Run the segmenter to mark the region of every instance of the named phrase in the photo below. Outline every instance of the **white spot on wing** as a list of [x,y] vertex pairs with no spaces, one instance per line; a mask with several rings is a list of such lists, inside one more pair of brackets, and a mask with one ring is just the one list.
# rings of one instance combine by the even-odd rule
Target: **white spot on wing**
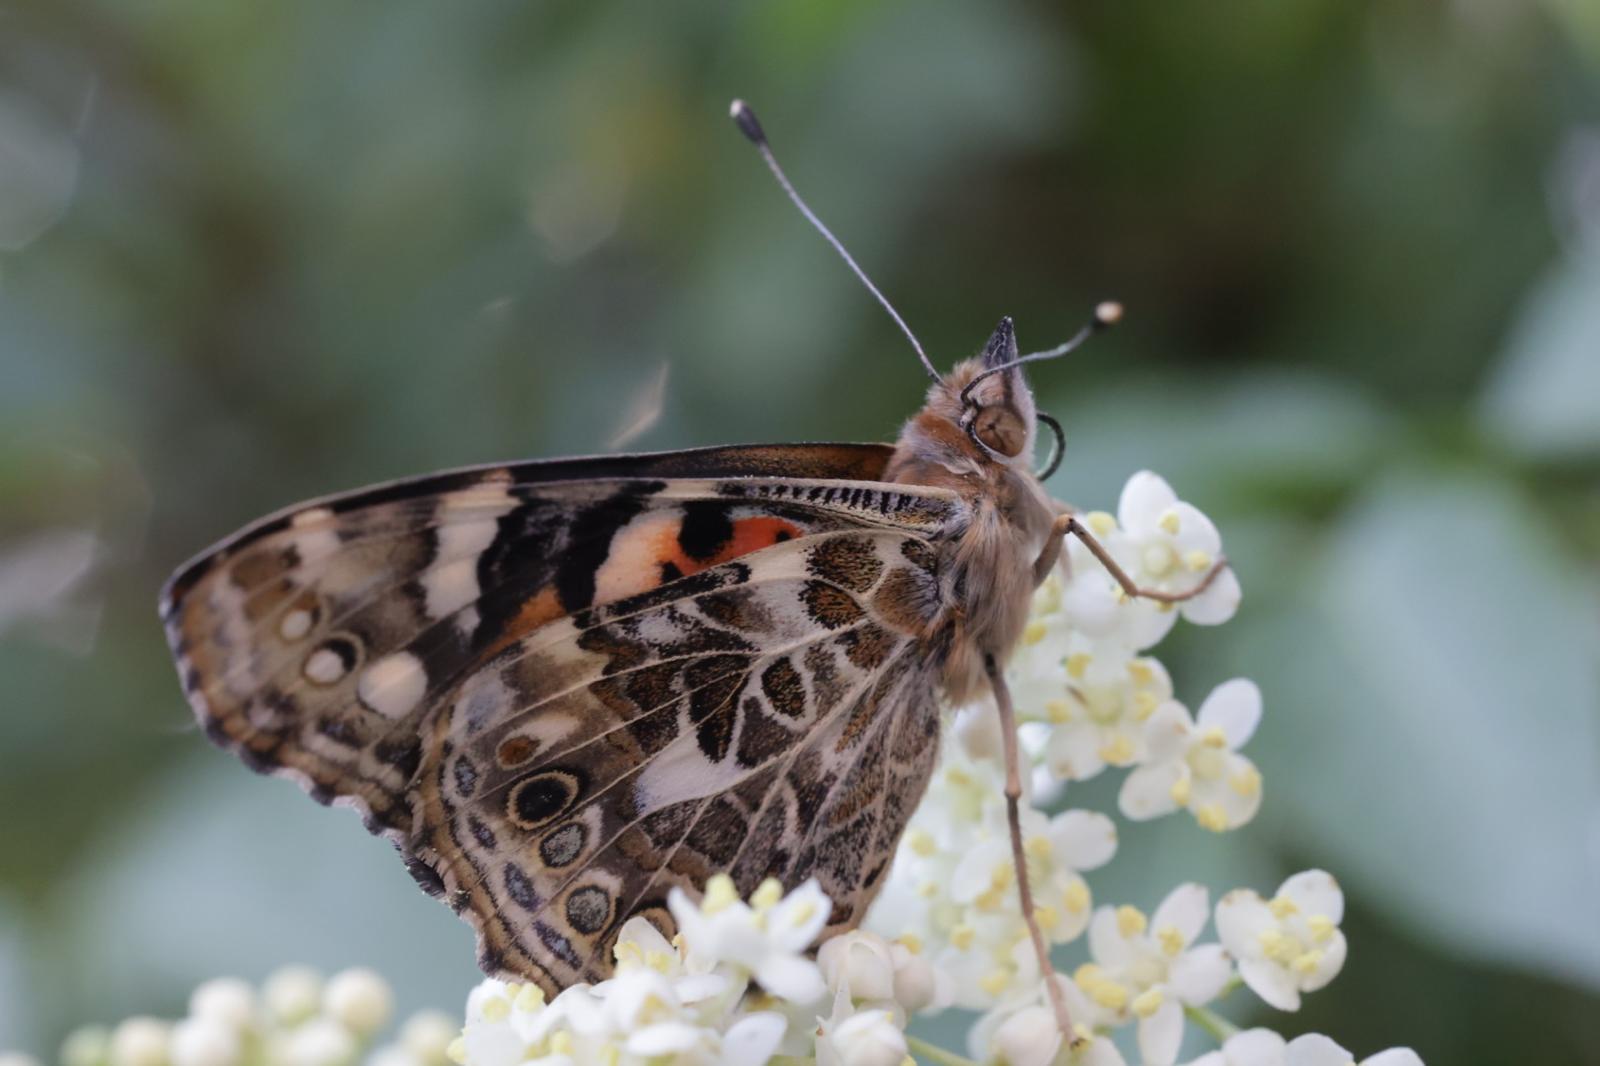
[[747,773],[732,756],[719,762],[712,762],[699,747],[696,731],[684,718],[680,715],[680,733],[640,774],[635,783],[635,802],[639,811],[651,811],[687,800],[701,798],[725,791],[737,783]]
[[292,541],[302,565],[316,563],[334,554],[339,548],[339,538],[332,526],[333,512],[326,508],[312,508],[293,515],[290,526],[296,531]]
[[329,685],[338,681],[345,673],[344,661],[338,654],[326,648],[321,648],[312,653],[307,659],[304,668],[304,675],[315,684]]
[[283,616],[279,626],[279,634],[285,641],[296,641],[304,637],[310,630],[312,623],[312,615],[308,610],[301,608],[296,608]]
[[[498,530],[497,520],[513,509],[517,502],[503,490],[489,491],[479,487],[446,496],[441,503],[441,522],[437,529],[436,563],[421,576],[426,615],[433,620],[446,617],[476,600],[480,592],[477,574],[478,557],[492,544]],[[473,518],[455,517],[450,512],[472,511]]]
[[596,572],[594,603],[609,603],[654,586],[660,579],[660,549],[663,544],[674,545],[682,521],[680,513],[675,509],[667,512],[648,512],[636,517],[614,535],[606,559]]
[[426,692],[427,678],[420,661],[413,653],[397,652],[375,662],[362,673],[357,690],[359,698],[367,707],[391,719],[401,717],[414,708]]

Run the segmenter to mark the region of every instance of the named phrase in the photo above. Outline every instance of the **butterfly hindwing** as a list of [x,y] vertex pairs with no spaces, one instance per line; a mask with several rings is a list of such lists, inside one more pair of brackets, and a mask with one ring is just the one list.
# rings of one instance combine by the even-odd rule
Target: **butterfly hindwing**
[[857,921],[930,770],[937,725],[933,676],[914,650],[944,606],[932,546],[962,518],[952,494],[878,482],[888,451],[877,446],[806,445],[740,448],[479,468],[327,498],[260,521],[178,572],[162,601],[186,690],[207,733],[259,770],[293,776],[321,800],[349,803],[401,847],[418,879],[468,913],[480,930],[486,965],[536,978],[550,990],[607,972],[610,937],[630,912],[665,920],[660,904],[670,885],[699,886],[711,872],[730,868],[743,889],[770,873],[792,884],[815,872],[838,903],[835,924]]
[[[816,874],[838,904],[832,922],[845,927],[859,918],[926,778],[937,743],[936,675],[914,655],[918,632],[900,626],[932,624],[940,601],[923,542],[895,530],[822,532],[771,547],[646,593],[552,623],[529,635],[459,685],[448,715],[441,715],[419,779],[416,855],[441,874],[446,893],[480,925],[487,969],[518,973],[552,989],[608,973],[610,941],[626,917],[641,912],[665,924],[664,897],[671,886],[699,887],[711,873],[728,870],[746,893],[767,875],[791,885]],[[833,564],[843,557],[858,568],[840,576]]]

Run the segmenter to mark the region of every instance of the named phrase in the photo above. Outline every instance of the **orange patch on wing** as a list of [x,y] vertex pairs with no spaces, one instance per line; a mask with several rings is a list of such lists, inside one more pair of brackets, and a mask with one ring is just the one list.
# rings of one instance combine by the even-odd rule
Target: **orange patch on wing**
[[546,587],[523,603],[517,614],[506,627],[504,632],[480,657],[480,661],[486,661],[517,642],[537,628],[567,613],[554,587]]
[[695,558],[687,555],[680,545],[676,530],[669,536],[663,536],[659,546],[661,564],[671,563],[685,576],[802,535],[802,531],[790,521],[769,516],[756,516],[737,520],[732,523],[733,535],[711,557]]

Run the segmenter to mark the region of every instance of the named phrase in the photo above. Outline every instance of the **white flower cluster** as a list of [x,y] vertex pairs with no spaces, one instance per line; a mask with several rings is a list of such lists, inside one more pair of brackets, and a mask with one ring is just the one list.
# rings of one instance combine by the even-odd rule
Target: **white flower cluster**
[[[191,994],[186,1017],[173,1021],[141,1016],[129,1018],[112,1027],[87,1026],[70,1034],[60,1050],[60,1066],[356,1066],[449,1066],[445,1051],[458,1028],[450,1017],[438,1011],[421,1012],[404,1021],[394,1042],[375,1047],[376,1038],[394,1014],[389,984],[369,969],[348,969],[326,979],[314,969],[287,966],[268,977],[258,989],[240,978],[218,978],[202,984]],[[27,1066],[32,1060],[19,1056],[1,1056],[8,1066]]]
[[598,984],[570,986],[548,1003],[538,987],[486,979],[469,996],[465,1030],[448,1050],[457,1066],[564,1066],[674,1063],[683,1066],[748,1066],[782,1054],[840,1066],[899,1066],[906,1059],[905,1016],[934,1001],[934,968],[908,947],[860,931],[828,940],[814,962],[807,953],[827,919],[832,904],[813,881],[785,895],[775,879],[763,883],[747,902],[739,899],[730,877],[717,875],[697,905],[675,889],[668,902],[680,933],[670,943],[644,919],[631,919],[619,934],[614,977]]
[[[174,1024],[143,1018],[74,1034],[62,1051],[62,1066],[511,1066],[754,1066],[771,1061],[822,1066],[906,1066],[913,1048],[934,1062],[968,1061],[906,1035],[909,1016],[952,1006],[985,1012],[968,1035],[969,1054],[991,1066],[1127,1066],[1129,1051],[1142,1066],[1174,1066],[1189,1023],[1208,1031],[1221,1045],[1188,1066],[1353,1066],[1353,1056],[1324,1036],[1286,1039],[1264,1028],[1240,1032],[1209,1006],[1243,984],[1271,1007],[1290,1012],[1337,975],[1346,958],[1342,892],[1332,876],[1317,869],[1294,874],[1269,899],[1239,888],[1215,903],[1201,884],[1180,883],[1148,914],[1132,905],[1095,905],[1084,874],[1110,862],[1118,846],[1117,825],[1103,812],[1069,808],[1053,815],[1022,805],[1022,842],[1038,928],[1056,946],[1083,939],[1087,958],[1066,973],[1041,974],[1020,906],[1005,801],[999,718],[986,702],[952,714],[936,774],[901,843],[889,878],[863,929],[815,945],[832,905],[813,881],[792,890],[769,880],[743,901],[727,875],[712,877],[698,903],[675,889],[668,902],[679,933],[670,941],[642,918],[623,926],[611,979],[567,988],[548,1003],[538,987],[487,979],[470,993],[464,1030],[433,1014],[414,1017],[393,1044],[368,1050],[390,1013],[389,989],[371,973],[350,970],[325,982],[307,970],[282,970],[257,991],[239,980],[214,981],[196,991],[188,1018]],[[1230,569],[1217,573],[1201,595],[1176,605],[1128,598],[1086,546],[1072,539],[1061,566],[1037,592],[1023,644],[1007,671],[1035,793],[1051,798],[1112,766],[1127,769],[1116,806],[1132,821],[1188,810],[1202,828],[1218,832],[1244,826],[1261,806],[1262,776],[1241,750],[1259,724],[1263,700],[1254,683],[1238,678],[1218,686],[1191,716],[1161,664],[1147,653],[1178,619],[1218,625],[1235,612],[1241,591]],[[1138,586],[1179,593],[1208,578],[1222,553],[1213,524],[1154,474],[1142,471],[1123,490],[1117,516],[1092,512],[1083,521]],[[1065,1040],[1047,994],[1053,982],[1074,1020],[1075,1040]],[[1366,1066],[1422,1066],[1410,1049],[1391,1049],[1365,1060]],[[0,1056],[0,1066],[35,1066],[29,1059]]]

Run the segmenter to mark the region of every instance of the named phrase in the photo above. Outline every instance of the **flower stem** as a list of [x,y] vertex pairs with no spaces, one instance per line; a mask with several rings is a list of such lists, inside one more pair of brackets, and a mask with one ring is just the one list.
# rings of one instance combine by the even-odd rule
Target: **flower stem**
[[940,1066],[979,1066],[975,1062],[906,1033],[906,1038],[909,1049],[917,1056],[928,1060]]
[[1220,1044],[1239,1032],[1239,1027],[1206,1007],[1186,1006],[1184,1010],[1186,1016],[1214,1037]]

